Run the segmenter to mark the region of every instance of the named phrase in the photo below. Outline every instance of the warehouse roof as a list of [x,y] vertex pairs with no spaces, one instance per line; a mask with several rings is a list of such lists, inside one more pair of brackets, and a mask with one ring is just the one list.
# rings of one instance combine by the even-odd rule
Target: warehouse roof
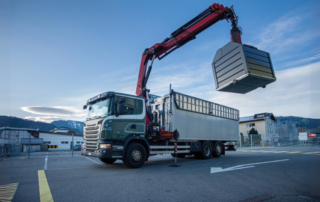
[[258,114],[254,114],[253,116],[241,117],[240,118],[239,123],[248,122],[257,121],[264,120],[268,118],[269,118],[274,121],[277,121],[274,116],[273,113],[260,113]]
[[38,129],[24,128],[8,127],[0,127],[0,132],[5,130],[18,131],[25,131],[30,132],[31,135],[35,138],[39,138],[39,131]]
[[[39,133],[46,133],[58,135],[63,135],[72,136],[72,133],[60,133],[45,131],[41,131],[38,129],[24,128],[8,127],[0,127],[0,132],[4,130],[19,131],[24,131],[31,132],[31,135],[35,137],[35,138],[39,138]],[[83,136],[83,134],[78,134],[74,133],[74,136]]]
[[[46,133],[50,134],[61,135],[72,136],[72,133],[68,134],[70,133],[61,133],[46,131],[38,131],[41,133]],[[83,134],[75,134],[74,132],[74,136],[81,136],[82,138]]]

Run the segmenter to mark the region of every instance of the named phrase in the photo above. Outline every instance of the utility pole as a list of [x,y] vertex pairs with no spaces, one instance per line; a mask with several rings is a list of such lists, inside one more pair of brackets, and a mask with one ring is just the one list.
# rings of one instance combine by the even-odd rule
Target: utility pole
[[241,134],[240,136],[240,150],[241,148],[241,143],[242,145],[241,141],[242,143]]
[[31,136],[31,132],[27,132],[29,133],[29,144],[28,155],[28,159],[30,159],[30,144]]
[[72,150],[72,159],[73,157],[73,152],[74,148],[73,150],[74,144],[74,133],[72,131],[72,148],[71,146]]

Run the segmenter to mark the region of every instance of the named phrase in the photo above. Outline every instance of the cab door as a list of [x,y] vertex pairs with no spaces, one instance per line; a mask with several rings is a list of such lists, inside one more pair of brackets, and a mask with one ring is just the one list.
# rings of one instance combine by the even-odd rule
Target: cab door
[[114,115],[113,122],[113,139],[116,140],[123,140],[129,136],[134,134],[137,135],[144,135],[145,133],[145,119],[144,110],[145,112],[143,105],[144,101],[142,99],[138,99],[133,97],[116,95],[115,98],[114,105],[113,109],[117,110],[117,105],[118,101],[122,98],[125,98],[124,107],[125,107],[124,112],[124,114],[118,115]]

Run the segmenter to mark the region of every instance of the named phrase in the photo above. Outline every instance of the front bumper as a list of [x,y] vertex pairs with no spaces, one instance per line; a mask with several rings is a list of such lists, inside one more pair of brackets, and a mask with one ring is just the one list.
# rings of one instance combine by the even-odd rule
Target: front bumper
[[102,158],[110,158],[108,159],[112,158],[112,149],[98,149],[93,151],[91,150],[87,151],[86,149],[82,149],[81,151],[81,155],[88,156],[90,156]]
[[[112,158],[112,149],[99,149],[101,148],[94,150],[90,149],[90,150],[86,148],[82,148],[81,151],[81,155],[88,156],[90,156],[102,158],[110,158],[108,159]],[[100,147],[99,145],[102,144],[111,144],[112,146],[112,142],[106,141],[101,141],[101,143],[100,141],[98,146]]]

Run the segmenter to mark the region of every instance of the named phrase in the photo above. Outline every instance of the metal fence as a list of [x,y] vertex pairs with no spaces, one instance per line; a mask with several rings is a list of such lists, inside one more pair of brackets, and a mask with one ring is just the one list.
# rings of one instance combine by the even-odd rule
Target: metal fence
[[[28,158],[36,152],[61,152],[61,154],[70,154],[70,156],[73,156],[73,151],[79,152],[84,141],[82,136],[72,134],[64,133],[43,132],[31,129],[27,129],[11,128],[5,127],[7,128],[0,128],[0,157],[6,157],[18,155],[28,155]],[[78,155],[80,153],[75,153]]]
[[0,145],[0,156],[2,157],[6,157],[10,156],[19,155],[21,154],[22,149],[21,145],[11,144],[3,144],[5,145]]
[[265,138],[260,135],[249,135],[243,136],[240,135],[238,141],[233,144],[240,148],[249,148],[254,147],[258,148],[269,147],[274,147],[303,146],[320,146],[320,138],[316,138],[304,141],[301,141],[297,139],[291,138],[284,138],[274,137],[270,139]]

